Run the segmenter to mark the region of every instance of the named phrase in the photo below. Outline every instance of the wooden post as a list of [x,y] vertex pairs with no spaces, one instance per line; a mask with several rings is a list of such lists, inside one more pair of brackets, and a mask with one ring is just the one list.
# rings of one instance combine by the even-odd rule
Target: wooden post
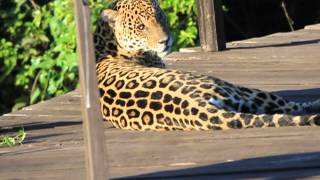
[[92,33],[90,27],[90,14],[87,0],[74,0],[77,29],[77,45],[79,68],[79,72],[81,88],[82,102],[82,108],[83,126],[86,155],[87,180],[101,180],[108,179],[105,166],[105,157],[104,148],[105,144],[102,120],[100,109],[97,79],[96,76],[95,61],[93,41]]
[[202,50],[208,52],[216,51],[220,51],[226,49],[226,44],[225,40],[224,27],[222,14],[221,1],[219,0],[198,0],[198,12],[200,41]]

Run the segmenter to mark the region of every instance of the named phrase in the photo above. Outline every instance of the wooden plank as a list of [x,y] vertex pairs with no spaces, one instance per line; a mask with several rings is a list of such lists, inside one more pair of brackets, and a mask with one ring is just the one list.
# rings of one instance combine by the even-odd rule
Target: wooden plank
[[[319,149],[319,139],[311,138],[317,136],[318,132],[318,128],[283,128],[253,129],[234,131],[198,132],[165,132],[160,134],[152,132],[139,132],[123,131],[115,129],[106,131],[107,136],[114,138],[107,140],[108,146],[108,154],[110,158],[110,171],[112,177],[117,177],[131,175],[139,175],[154,172],[172,170],[176,170],[182,175],[189,175],[184,172],[181,174],[180,170],[185,168],[212,166],[217,168],[202,168],[198,171],[198,175],[204,172],[213,173],[222,173],[222,170],[234,173],[242,168],[237,165],[244,163],[251,164],[242,170],[247,175],[254,172],[257,166],[264,167],[263,162],[268,161],[268,163],[278,162],[284,167],[283,159],[291,160],[289,165],[308,167],[319,166],[318,154],[311,154]],[[37,143],[33,142],[29,148],[27,143],[24,147],[17,147],[15,153],[11,150],[6,154],[1,154],[0,177],[20,177],[26,173],[19,173],[14,176],[9,176],[13,169],[20,172],[33,172],[33,174],[41,177],[40,171],[48,171],[47,176],[55,177],[55,172],[63,171],[65,169],[64,173],[77,173],[79,168],[84,168],[82,154],[83,152],[81,138],[74,138],[78,136],[77,133],[72,136],[68,135],[40,138]],[[263,171],[280,168],[277,163],[267,165]],[[58,130],[40,130],[44,133],[49,134]],[[76,132],[81,133],[79,125]],[[38,131],[31,131],[32,135]]]
[[97,83],[95,65],[95,59],[93,47],[93,40],[92,33],[90,27],[90,16],[88,4],[88,1],[84,0],[75,0],[75,10],[77,26],[77,45],[79,57],[79,73],[81,85],[82,103],[83,124],[84,132],[84,138],[86,150],[86,158],[87,180],[102,180],[108,178],[105,167],[104,152],[104,144],[100,142],[104,142],[104,136],[102,127],[102,119],[100,110],[100,106],[98,98],[99,97]]
[[[309,46],[309,48],[300,48],[300,51],[312,49],[312,46],[316,46],[319,45],[320,36],[319,29],[303,29],[294,32],[288,33],[277,33],[263,37],[253,38],[245,40],[231,42],[227,43],[227,48],[233,50],[231,51],[236,53],[238,49],[260,49],[264,50],[271,47],[279,48],[283,48],[288,47],[289,49],[294,48],[298,48],[302,46]],[[185,48],[181,50],[184,52],[199,52],[201,48],[195,47],[197,48]],[[317,55],[315,54],[303,53],[299,56],[306,56],[313,55]],[[253,52],[249,52],[249,54],[254,54]],[[220,53],[216,53],[217,55],[222,54]],[[271,55],[273,54],[268,54]],[[293,57],[295,56],[290,56]]]
[[[270,156],[282,154],[309,152],[315,151],[320,148],[318,140],[310,137],[316,137],[318,133],[318,128],[308,128],[283,128],[255,129],[239,131],[220,131],[212,133],[210,132],[175,132],[161,133],[160,137],[158,133],[146,132],[139,132],[123,131],[115,129],[106,131],[108,137],[114,137],[107,140],[109,149],[108,154],[110,158],[112,177],[116,177],[130,175],[138,175],[142,173],[152,172],[161,170],[178,169],[189,167],[223,163],[228,160],[233,160],[235,161],[247,158]],[[81,163],[73,159],[82,159],[82,154],[81,129],[79,125],[70,127],[58,127],[51,129],[28,130],[29,138],[26,145],[17,148],[16,152],[9,150],[8,155],[1,154],[1,165],[7,167],[0,167],[1,173],[5,177],[17,177],[17,173],[14,175],[6,172],[11,172],[8,167],[14,168],[15,171],[32,172],[28,174],[40,177],[57,177],[54,172],[61,172],[64,168],[66,174],[78,173]],[[40,169],[53,173],[46,175],[41,175]],[[208,152],[216,152],[211,156],[206,155]],[[58,135],[64,132],[72,132],[67,134]],[[233,148],[236,143],[237,151]],[[30,148],[28,141],[33,145]],[[49,134],[57,134],[55,137]],[[18,173],[20,175],[27,175],[23,173]],[[297,162],[297,164],[305,163],[303,162]],[[309,157],[307,154],[302,156]]]
[[200,41],[201,43],[202,50],[208,52],[216,51],[220,51],[226,49],[226,45],[224,31],[223,17],[221,8],[221,4],[220,0],[198,0],[198,9],[199,17],[198,15]]
[[[320,35],[319,30],[301,30],[291,33],[279,33],[263,37],[228,43],[228,47],[233,49],[219,53],[197,52],[179,53],[173,53],[166,57],[165,59],[169,68],[200,72],[207,75],[215,76],[233,83],[254,88],[271,91],[277,90],[300,89],[316,89],[320,87],[320,54],[318,53],[320,46]],[[312,99],[310,95],[303,99],[308,100],[319,98],[319,96],[314,96]]]
[[205,53],[201,52],[185,53],[173,53],[166,57],[165,56],[165,60],[170,61],[190,61],[187,63],[191,63],[193,61],[198,61],[202,62],[209,61],[215,61],[221,63],[224,61],[236,63],[240,61],[243,63],[255,63],[253,62],[262,63],[274,63],[281,62],[292,63],[297,62],[301,63],[306,62],[304,63],[313,62],[319,62],[317,50],[319,49],[320,45],[318,45],[314,45],[314,47],[306,46],[308,47],[284,48],[279,48],[271,47],[273,48],[241,49],[235,49],[231,51],[225,51],[222,53]]

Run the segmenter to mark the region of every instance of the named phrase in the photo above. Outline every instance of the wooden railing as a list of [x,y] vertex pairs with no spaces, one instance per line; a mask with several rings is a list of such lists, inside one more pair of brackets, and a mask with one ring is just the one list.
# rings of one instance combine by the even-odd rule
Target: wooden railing
[[[86,158],[87,180],[99,180],[108,179],[107,167],[106,166],[105,149],[104,151],[105,144],[100,107],[98,99],[98,91],[95,66],[92,34],[90,30],[90,20],[89,16],[90,14],[87,0],[74,0],[75,4],[75,10],[77,25],[77,41],[79,65],[79,73],[81,86],[83,123]],[[202,51],[210,52],[223,50],[226,48],[222,17],[220,0],[198,0],[199,14],[199,28],[201,45]]]
[[78,55],[79,73],[81,88],[82,99],[81,97],[83,124],[83,133],[85,145],[85,156],[87,173],[87,180],[101,180],[108,179],[105,163],[107,162],[105,156],[106,154],[104,150],[105,145],[102,116],[100,110],[100,106],[98,98],[99,96],[98,91],[95,61],[93,41],[90,25],[90,13],[87,0],[74,0],[75,4],[75,10],[77,26],[77,47]]
[[198,0],[197,3],[198,3],[199,25],[199,31],[201,47],[202,51],[208,52],[219,51],[226,49],[226,45],[225,38],[223,20],[221,0]]

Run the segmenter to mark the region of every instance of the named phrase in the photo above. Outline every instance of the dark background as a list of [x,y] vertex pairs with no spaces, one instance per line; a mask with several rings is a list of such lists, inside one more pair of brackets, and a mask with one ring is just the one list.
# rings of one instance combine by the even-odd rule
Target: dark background
[[[227,41],[237,40],[244,39],[252,37],[261,36],[277,32],[283,32],[290,31],[290,26],[289,28],[288,22],[281,6],[282,0],[223,0],[223,4],[227,7],[228,11],[224,13],[225,28],[227,39]],[[295,30],[299,29],[304,28],[305,25],[319,23],[320,21],[320,0],[287,0],[283,2],[285,2],[287,10],[291,18],[294,22],[293,26]]]

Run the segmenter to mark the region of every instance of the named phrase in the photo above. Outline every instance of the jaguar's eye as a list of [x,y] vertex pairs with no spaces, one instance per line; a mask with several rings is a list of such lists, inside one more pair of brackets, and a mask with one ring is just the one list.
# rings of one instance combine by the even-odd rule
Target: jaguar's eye
[[143,24],[141,24],[136,27],[140,30],[144,30],[145,29],[145,25]]

